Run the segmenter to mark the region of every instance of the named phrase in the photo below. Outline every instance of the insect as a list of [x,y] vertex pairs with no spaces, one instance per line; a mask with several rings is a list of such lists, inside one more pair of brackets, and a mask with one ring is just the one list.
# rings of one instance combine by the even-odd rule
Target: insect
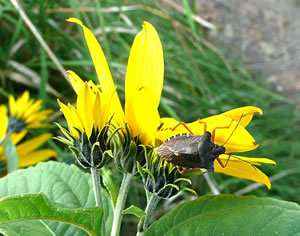
[[[229,154],[225,167],[219,157],[221,154],[225,154],[226,150],[224,146],[228,141],[239,124],[239,122],[224,144],[220,146],[220,145],[214,143],[216,130],[228,128],[232,125],[233,119],[230,123],[227,127],[215,127],[212,132],[206,131],[208,125],[204,122],[198,121],[204,125],[204,135],[194,135],[187,125],[183,122],[178,123],[172,130],[174,131],[179,125],[183,125],[189,132],[189,134],[186,133],[178,134],[167,139],[156,149],[156,153],[167,161],[178,167],[179,173],[184,174],[189,168],[197,171],[201,168],[205,168],[210,172],[214,172],[214,161],[217,160],[222,167],[225,168],[232,154]],[[234,157],[238,159],[238,157]]]

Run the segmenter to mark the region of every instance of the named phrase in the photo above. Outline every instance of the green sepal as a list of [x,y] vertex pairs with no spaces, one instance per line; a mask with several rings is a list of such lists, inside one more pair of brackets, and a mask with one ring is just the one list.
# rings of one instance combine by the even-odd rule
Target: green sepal
[[[134,165],[136,161],[137,150],[137,146],[135,142],[133,141],[131,141],[129,147],[128,153],[126,155],[121,161],[121,162],[123,165],[123,167],[127,172],[132,173]],[[122,162],[123,159],[123,164]]]
[[178,178],[173,182],[176,183],[182,181],[189,182],[187,183],[192,184],[192,181],[190,179],[184,178]]
[[199,196],[197,192],[194,190],[190,188],[186,187],[182,187],[181,190],[183,191],[187,191],[192,193],[197,196]]
[[146,181],[146,176],[143,169],[138,161],[137,163],[136,161],[137,167],[137,168],[142,177],[144,182]]
[[54,122],[55,124],[56,125],[57,125],[60,130],[69,140],[74,142],[75,140],[75,139],[71,134],[69,131],[64,128],[58,123]]
[[149,169],[145,168],[143,168],[143,171],[150,175],[150,176],[152,179],[154,183],[155,185],[156,183],[156,181],[154,176]]
[[112,151],[113,150],[106,150],[103,154],[105,157],[110,159],[114,158]]
[[53,137],[51,138],[59,141],[69,146],[73,145],[73,143],[67,139],[61,136],[56,136],[58,137]]
[[162,187],[160,191],[162,191],[167,188],[170,187],[170,188],[174,188],[179,191],[180,191],[180,189],[177,185],[173,184],[169,184],[165,185],[163,188]]
[[143,210],[138,207],[134,205],[131,205],[131,206],[124,210],[123,210],[121,214],[123,215],[128,214],[132,214],[138,217],[139,218],[145,217],[146,215],[146,214]]
[[192,177],[193,176],[197,176],[202,175],[207,172],[202,172],[201,170],[196,172],[195,171],[183,174],[182,176],[185,178],[185,177],[188,178]]

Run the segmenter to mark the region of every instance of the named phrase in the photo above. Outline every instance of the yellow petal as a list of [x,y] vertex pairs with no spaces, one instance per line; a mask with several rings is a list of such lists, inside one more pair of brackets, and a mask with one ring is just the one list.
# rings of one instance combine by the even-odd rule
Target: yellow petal
[[11,95],[9,95],[9,103],[10,115],[11,117],[16,115],[17,108],[16,107],[16,102],[13,96]]
[[163,82],[164,65],[163,60],[163,53],[161,43],[158,35],[154,27],[149,22],[144,22],[143,29],[135,38],[131,49],[126,73],[125,88],[125,110],[126,118],[132,130],[134,136],[141,134],[141,141],[145,144],[154,145],[154,137],[156,130],[159,125],[159,115],[157,110],[160,100]]
[[52,134],[48,133],[46,133],[34,138],[33,138],[18,145],[17,146],[17,151],[19,155],[26,155],[31,152],[35,149],[37,148],[48,140],[52,137]]
[[136,99],[135,106],[129,107],[132,108],[128,111],[132,112],[132,114],[131,119],[129,125],[131,129],[133,137],[136,137],[137,135],[141,135],[141,143],[146,144],[154,146],[155,142],[155,134],[157,130],[158,125],[159,127],[160,119],[159,114],[157,109],[150,109],[147,107],[151,106],[151,100],[150,95],[145,93],[145,91],[139,91],[135,96]]
[[10,137],[10,138],[14,144],[16,144],[20,142],[20,139],[21,141],[26,134],[27,134],[27,130],[25,129],[20,132],[18,133],[12,133]]
[[93,62],[94,63],[97,74],[99,80],[101,79],[100,83],[104,90],[110,89],[114,87],[114,85],[110,71],[105,57],[101,47],[93,34],[79,19],[75,18],[70,18],[66,21],[72,22],[78,24],[83,28],[84,34]]
[[[207,125],[207,131],[212,133],[214,128],[219,127],[225,127],[230,125],[229,128],[216,129],[215,136],[215,143],[219,145],[224,145],[226,149],[226,153],[243,152],[249,151],[254,149],[258,147],[258,145],[254,139],[244,127],[238,124],[238,122],[222,115],[216,115],[206,118],[202,119],[201,122],[205,122]],[[203,135],[204,131],[204,125],[198,122],[200,121],[196,121],[187,125],[192,130],[194,134],[199,135]]]
[[18,118],[22,118],[22,116],[28,107],[27,105],[29,101],[30,96],[28,91],[26,91],[21,95],[22,96],[17,99],[16,104],[17,112],[16,110],[17,116]]
[[[234,157],[236,157],[247,162],[249,162],[256,165],[260,163],[271,164],[275,166],[276,166],[276,162],[270,159],[266,158],[249,157],[247,157],[237,155],[233,155],[233,157],[229,157],[234,159],[232,160],[239,160]],[[225,160],[227,161],[228,157],[228,155],[222,155],[221,154],[220,159]]]
[[163,83],[164,69],[163,52],[161,42],[157,33],[154,27],[148,22],[144,22],[143,26],[143,30],[139,32],[135,38],[130,52],[128,64],[126,73],[125,88],[125,99],[126,103],[125,108],[125,112],[128,108],[136,99],[132,96],[136,91],[141,90],[145,90],[151,96],[152,102],[152,106],[157,109],[159,104]]
[[109,115],[109,112],[111,107],[112,99],[116,90],[116,88],[115,88],[105,92],[103,92],[97,91],[97,93],[94,108],[95,124],[98,128],[98,130],[101,130],[111,117],[111,115]]
[[99,131],[101,130],[102,126],[102,119],[105,117],[101,117],[101,113],[102,113],[101,107],[100,92],[97,92],[96,96],[93,110],[94,114],[95,124],[94,122],[95,127],[97,127]]
[[30,114],[26,119],[26,123],[28,124],[32,122],[39,122],[43,121],[47,119],[50,113],[52,113],[52,110],[48,109],[47,110],[43,110],[35,113]]
[[19,168],[23,168],[29,166],[37,164],[39,162],[47,160],[52,157],[56,157],[57,155],[57,154],[54,150],[50,149],[44,149],[32,152],[31,152],[25,155],[19,155]]
[[[270,189],[271,188],[271,184],[268,177],[261,171],[257,168],[254,169],[253,166],[248,163],[232,158],[231,157],[225,169],[224,167],[223,169],[217,161],[214,162],[215,166],[215,172],[220,173],[239,178],[245,179],[264,184],[265,185]],[[229,158],[227,157],[229,156],[224,155],[226,157],[222,157],[223,155],[221,155],[220,158],[225,159]]]
[[32,105],[28,106],[27,110],[24,113],[23,118],[25,122],[29,117],[29,116],[38,112],[39,112],[40,108],[41,110],[42,100],[37,100],[39,101],[34,102]]
[[75,107],[72,111],[70,107],[73,107],[70,105],[69,107],[59,101],[59,98],[57,101],[59,105],[60,106],[66,120],[68,124],[69,128],[69,129],[74,136],[78,139],[79,139],[79,135],[77,130],[73,128],[75,127],[81,131],[83,131],[83,126],[82,122],[80,118],[76,112]]
[[67,73],[72,86],[77,95],[78,95],[79,92],[81,88],[84,84],[84,83],[80,77],[74,72],[70,70],[68,70]]
[[239,122],[240,120],[240,125],[244,127],[245,127],[249,124],[253,117],[254,113],[257,113],[261,115],[263,114],[262,110],[260,108],[252,106],[244,106],[246,107],[237,108],[223,113],[221,114],[229,118],[230,118]]
[[82,121],[83,125],[88,137],[90,137],[90,136],[92,132],[94,120],[94,114],[93,109],[94,107],[95,97],[89,86],[86,82],[85,85],[81,88],[77,97],[77,102],[76,104],[78,113]]
[[[83,24],[79,19],[73,18],[69,18],[67,21],[75,23],[80,25],[83,29],[85,38],[93,61],[101,88],[104,93],[111,89],[115,87],[108,65],[103,52],[97,40],[91,31],[85,26]],[[114,115],[113,122],[117,125],[121,125],[125,124],[125,116],[117,93],[114,93],[112,100],[112,104],[110,110],[110,115]]]
[[7,111],[7,109],[5,105],[0,105],[0,143],[6,135],[8,122]]

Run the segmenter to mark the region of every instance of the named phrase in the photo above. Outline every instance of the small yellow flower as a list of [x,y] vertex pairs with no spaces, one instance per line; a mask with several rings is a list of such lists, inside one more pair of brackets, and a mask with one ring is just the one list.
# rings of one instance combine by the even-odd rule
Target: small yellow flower
[[[230,125],[230,128],[216,129],[214,143],[225,147],[225,154],[220,155],[219,157],[224,164],[226,163],[230,154],[238,152],[244,152],[252,150],[258,147],[258,145],[250,134],[245,128],[252,119],[254,113],[263,114],[260,108],[248,106],[239,108],[217,115],[206,118],[190,123],[186,124],[189,129],[191,130],[194,135],[204,135],[204,123],[205,123],[209,132],[212,133],[213,129],[217,127],[225,127]],[[233,155],[235,156],[230,158],[226,167],[224,168],[215,160],[214,164],[216,172],[236,177],[250,180],[264,184],[270,189],[271,184],[267,176],[257,168],[255,168],[251,165],[260,165],[260,163],[264,163],[276,165],[275,161],[265,158],[252,158]],[[172,130],[179,122],[172,118],[162,118],[160,131],[156,134],[157,144],[158,145],[170,137],[180,133],[189,133],[187,129],[182,125],[178,126],[174,131]]]
[[[162,89],[164,64],[163,63],[163,55],[161,43],[158,34],[152,25],[148,22],[144,22],[143,29],[136,37],[132,46],[129,58],[126,76],[125,89],[125,114],[123,110],[117,92],[111,95],[111,91],[116,89],[107,63],[103,52],[93,33],[76,18],[71,18],[67,21],[79,24],[83,29],[85,38],[94,64],[100,85],[101,90],[100,94],[103,93],[109,94],[112,96],[107,99],[112,101],[106,104],[109,115],[101,118],[107,120],[112,116],[112,123],[115,127],[119,127],[128,124],[133,137],[140,136],[140,141],[144,144],[154,145],[156,131],[160,122],[160,118],[157,110],[159,103]],[[73,87],[78,96],[80,90],[84,83],[75,73],[70,71],[69,76]],[[77,127],[83,127],[88,124],[82,121],[82,125]],[[108,95],[102,95],[100,100],[105,98]],[[69,126],[73,124],[69,117]],[[89,125],[86,129],[91,130]],[[90,108],[85,109],[92,109],[92,105]],[[75,115],[70,116],[75,118]],[[76,121],[78,126],[79,121]],[[93,119],[88,121],[92,122]]]
[[[58,100],[58,102],[67,121],[72,135],[78,139],[79,141],[80,137],[79,130],[82,134],[84,131],[89,139],[93,131],[93,129],[98,131],[96,133],[100,132],[107,123],[111,117],[109,115],[109,110],[111,103],[112,97],[116,89],[110,89],[107,91],[101,91],[90,81],[89,83],[85,82],[79,81],[82,82],[82,86],[77,90],[78,93],[76,105],[76,108],[69,104],[67,106],[62,103]],[[69,77],[73,83],[76,76],[76,74],[72,72],[67,72],[69,73]]]
[[[52,149],[48,149],[34,150],[36,149],[52,137],[52,134],[46,133],[37,137],[31,139],[20,144],[20,142],[27,133],[26,129],[18,133],[11,133],[10,138],[15,145],[16,145],[16,149],[18,154],[19,162],[19,168],[26,167],[48,159],[52,157],[56,157],[57,153]],[[3,140],[7,133],[8,123],[9,119],[7,115],[7,110],[5,105],[0,105],[0,140]],[[4,147],[3,144],[0,148],[0,161],[5,161]]]
[[25,128],[38,128],[49,127],[49,124],[41,123],[48,119],[49,114],[53,111],[49,110],[41,110],[42,106],[42,100],[37,100],[31,99],[28,91],[25,91],[22,95],[16,99],[11,95],[9,97],[9,110],[10,114],[9,119],[9,125],[8,123],[9,130],[13,125],[17,129],[19,129],[15,131],[19,132]]

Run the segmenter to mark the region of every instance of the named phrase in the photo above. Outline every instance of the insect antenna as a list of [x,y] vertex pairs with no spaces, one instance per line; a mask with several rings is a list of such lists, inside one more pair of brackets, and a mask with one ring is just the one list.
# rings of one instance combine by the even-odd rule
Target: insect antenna
[[246,115],[242,114],[237,124],[232,132],[225,142],[222,146],[224,146],[226,143],[227,145],[227,143],[232,136],[235,131],[240,123],[242,118]]
[[[231,155],[228,157],[232,156],[232,157],[245,162],[249,164],[253,167],[256,172],[257,170],[257,168],[250,162],[242,159],[236,156],[232,155]],[[227,164],[226,162],[226,164],[225,167]],[[227,161],[228,163],[228,160]]]

